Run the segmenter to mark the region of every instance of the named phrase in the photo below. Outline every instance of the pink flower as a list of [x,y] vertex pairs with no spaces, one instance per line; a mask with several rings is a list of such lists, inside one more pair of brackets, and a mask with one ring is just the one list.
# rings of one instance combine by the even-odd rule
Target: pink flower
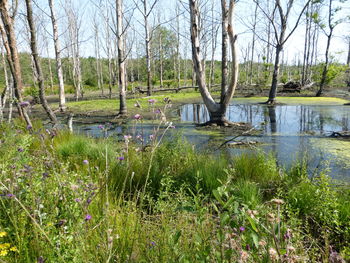
[[143,119],[141,118],[143,117],[139,114],[135,114],[134,117],[134,119],[139,120]]
[[153,104],[157,102],[156,101],[155,99],[150,99],[148,100],[149,104]]

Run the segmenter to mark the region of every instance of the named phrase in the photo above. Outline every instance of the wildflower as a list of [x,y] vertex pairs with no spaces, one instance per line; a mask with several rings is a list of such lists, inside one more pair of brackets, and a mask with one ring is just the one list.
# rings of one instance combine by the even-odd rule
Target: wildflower
[[0,256],[4,256],[3,257],[7,255],[8,254],[8,250],[0,250]]
[[24,149],[20,147],[16,150],[18,150],[18,152],[24,152]]
[[286,233],[284,235],[284,239],[286,240],[291,239],[292,235],[292,233],[290,229],[287,229]]
[[1,233],[0,231],[0,237],[3,237],[7,236],[7,232],[2,231]]
[[84,161],[83,159],[83,164],[86,165],[90,164],[89,163],[89,161],[85,159]]
[[10,251],[14,252],[18,252],[18,250],[16,246],[14,246],[10,248]]
[[135,114],[134,117],[135,120],[141,120],[142,118],[143,117],[139,114]]
[[27,101],[22,101],[24,102],[20,102],[19,105],[22,107],[26,107],[30,105],[31,104]]
[[77,198],[75,198],[75,202],[80,203],[81,201],[81,199]]
[[98,128],[102,130],[103,128],[104,130],[104,126],[102,125],[98,125]]
[[6,249],[10,248],[11,244],[10,246],[10,243],[2,243],[4,244],[0,244],[0,250],[8,250]]
[[277,251],[273,248],[269,248],[269,255],[272,260],[277,260],[278,256]]
[[120,156],[119,158],[118,156],[118,160],[123,161],[125,159],[124,156]]
[[10,198],[15,197],[15,195],[11,193],[7,194],[6,196]]
[[246,250],[249,251],[251,250],[249,249],[251,249],[249,244],[246,245]]
[[32,126],[31,125],[27,125],[26,129],[27,127],[27,130],[31,130],[32,128]]
[[152,248],[156,246],[156,244],[153,240],[151,243],[150,241],[150,248]]
[[154,111],[156,114],[160,114],[162,112],[160,111],[162,110],[158,109]]
[[45,261],[43,257],[41,256],[40,256],[37,261],[37,263],[44,263]]
[[93,201],[90,199],[91,198],[87,199],[86,203],[87,201],[87,204],[89,204]]
[[245,231],[245,227],[242,226],[239,228],[240,232],[244,232]]
[[87,221],[91,220],[92,218],[93,217],[89,214],[86,215],[84,220]]
[[157,102],[156,101],[155,99],[150,99],[148,100],[149,104],[153,104]]
[[152,140],[154,139],[154,135],[152,133],[150,136],[149,134],[149,139]]

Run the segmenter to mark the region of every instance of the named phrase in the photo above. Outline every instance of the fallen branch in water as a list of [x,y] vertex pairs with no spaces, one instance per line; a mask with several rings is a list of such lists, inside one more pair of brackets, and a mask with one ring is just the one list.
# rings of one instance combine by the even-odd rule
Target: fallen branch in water
[[237,135],[233,137],[228,140],[227,140],[218,147],[219,150],[221,148],[230,142],[234,141],[237,138],[247,134],[254,130],[257,127],[255,126],[250,129],[241,133],[242,134]]

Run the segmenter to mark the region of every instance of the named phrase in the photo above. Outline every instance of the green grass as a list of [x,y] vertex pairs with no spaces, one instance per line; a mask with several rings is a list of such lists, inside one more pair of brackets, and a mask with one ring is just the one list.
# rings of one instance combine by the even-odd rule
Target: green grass
[[291,260],[298,258],[300,262],[326,262],[329,258],[329,245],[346,260],[350,260],[350,192],[348,186],[334,187],[331,179],[324,172],[310,179],[307,173],[307,162],[299,162],[288,172],[278,167],[273,156],[254,153],[233,157],[196,151],[191,144],[182,141],[180,136],[162,142],[152,141],[144,148],[134,142],[135,138],[120,142],[110,139],[93,139],[63,131],[44,131],[40,123],[35,123],[33,132],[27,131],[18,121],[12,125],[0,125],[0,262],[81,262],[237,262],[241,260],[248,262],[273,262],[273,258],[278,257],[277,252]]

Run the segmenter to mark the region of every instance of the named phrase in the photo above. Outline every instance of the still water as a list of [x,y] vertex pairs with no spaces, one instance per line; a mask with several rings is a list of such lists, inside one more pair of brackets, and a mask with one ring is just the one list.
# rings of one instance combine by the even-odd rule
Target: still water
[[[216,150],[221,143],[233,136],[230,132],[219,131],[215,132],[198,131],[194,124],[209,121],[209,116],[204,104],[186,104],[177,109],[172,113],[177,120],[175,124],[176,128],[166,134],[170,135],[179,131],[187,140],[196,145],[198,149],[213,149],[217,152],[224,151],[233,155],[256,150],[275,154],[279,164],[287,168],[291,166],[294,162],[303,158],[308,158],[310,173],[329,167],[330,173],[335,178],[350,181],[350,140],[341,140],[327,137],[334,131],[348,131],[350,126],[350,107],[344,106],[330,106],[284,105],[271,107],[266,105],[246,104],[231,105],[228,109],[226,117],[232,122],[250,122],[258,131],[258,135],[250,136],[243,136],[236,139],[243,141],[257,141],[257,145],[249,147],[239,147]],[[142,135],[146,141],[154,133],[158,122],[153,123],[133,124],[122,126],[109,125],[107,132],[99,129],[97,125],[78,125],[78,130],[94,137],[109,136],[121,136],[126,133],[134,136]]]

